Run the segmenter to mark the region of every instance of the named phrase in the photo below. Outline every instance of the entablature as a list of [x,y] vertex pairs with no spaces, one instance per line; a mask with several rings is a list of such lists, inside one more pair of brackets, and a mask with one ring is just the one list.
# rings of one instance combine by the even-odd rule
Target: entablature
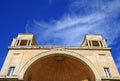
[[109,48],[107,47],[89,47],[75,46],[11,46],[7,48],[10,50],[14,50],[12,49],[17,50],[27,50],[31,49],[29,50],[33,49],[33,50],[37,49],[41,50],[39,49],[50,49],[59,48],[71,50],[111,50],[110,46]]

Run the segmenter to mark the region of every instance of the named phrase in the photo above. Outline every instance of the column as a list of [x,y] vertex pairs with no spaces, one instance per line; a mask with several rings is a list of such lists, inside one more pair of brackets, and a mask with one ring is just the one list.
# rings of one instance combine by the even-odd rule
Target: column
[[89,48],[90,46],[90,44],[88,39],[87,42]]

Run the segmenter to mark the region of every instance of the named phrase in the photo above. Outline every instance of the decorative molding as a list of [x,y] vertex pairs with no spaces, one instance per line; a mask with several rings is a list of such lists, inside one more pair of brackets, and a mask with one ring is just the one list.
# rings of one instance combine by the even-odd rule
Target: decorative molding
[[9,46],[8,49],[11,50],[27,50],[25,49],[30,50],[34,49],[33,50],[37,49],[41,50],[39,49],[44,50],[42,49],[48,50],[52,49],[61,50],[67,49],[68,50],[111,50],[111,48],[109,47],[91,47],[85,46],[87,47],[77,46]]

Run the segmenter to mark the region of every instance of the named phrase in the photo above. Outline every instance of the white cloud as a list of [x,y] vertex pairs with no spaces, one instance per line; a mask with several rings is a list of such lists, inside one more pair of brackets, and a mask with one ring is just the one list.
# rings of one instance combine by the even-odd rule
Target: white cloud
[[[102,34],[104,38],[105,38],[108,40],[108,44],[114,44],[115,42],[114,40],[119,36],[120,32],[120,26],[119,22],[120,20],[117,19],[117,16],[119,16],[120,10],[120,0],[115,0],[111,1],[107,0],[107,2],[103,2],[103,0],[91,0],[91,2],[88,0],[75,0],[75,1],[71,3],[68,9],[69,9],[69,12],[62,15],[64,16],[61,19],[57,20],[52,19],[50,22],[45,22],[44,20],[40,21],[35,21],[35,19],[32,23],[28,23],[26,26],[26,32],[33,33],[35,34],[36,38],[38,43],[44,45],[73,45],[79,46],[81,43],[85,34]],[[117,65],[119,69],[120,67],[120,59],[117,61]],[[52,2],[52,0],[48,0],[51,2]]]

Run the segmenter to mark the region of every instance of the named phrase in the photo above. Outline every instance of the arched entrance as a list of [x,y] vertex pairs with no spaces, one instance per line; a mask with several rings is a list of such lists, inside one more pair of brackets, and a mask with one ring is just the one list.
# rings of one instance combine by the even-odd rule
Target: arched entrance
[[[55,55],[62,55],[67,57],[67,58],[79,61],[80,64],[85,64],[92,75],[91,74],[92,78],[94,76],[95,81],[101,81],[101,78],[98,72],[90,60],[89,60],[83,56],[81,54],[69,51],[65,50],[61,50],[60,48],[60,50],[56,49],[57,50],[54,49],[52,50],[38,54],[30,59],[31,60],[27,61],[20,71],[19,76],[19,78],[17,79],[21,80],[25,80],[25,77],[28,81],[31,80],[31,77],[29,77],[33,75],[28,75],[30,76],[26,77],[27,76],[27,72],[30,72],[28,70],[30,67],[31,69],[35,62],[36,63],[38,62],[36,61],[43,62],[40,60],[48,57],[53,57]],[[28,78],[30,79],[27,79]]]
[[76,58],[69,55],[57,54],[53,54],[51,55],[45,56],[37,60],[33,63],[30,66],[25,73],[24,77],[24,81],[95,81],[95,77],[92,71],[88,65],[81,60]]

